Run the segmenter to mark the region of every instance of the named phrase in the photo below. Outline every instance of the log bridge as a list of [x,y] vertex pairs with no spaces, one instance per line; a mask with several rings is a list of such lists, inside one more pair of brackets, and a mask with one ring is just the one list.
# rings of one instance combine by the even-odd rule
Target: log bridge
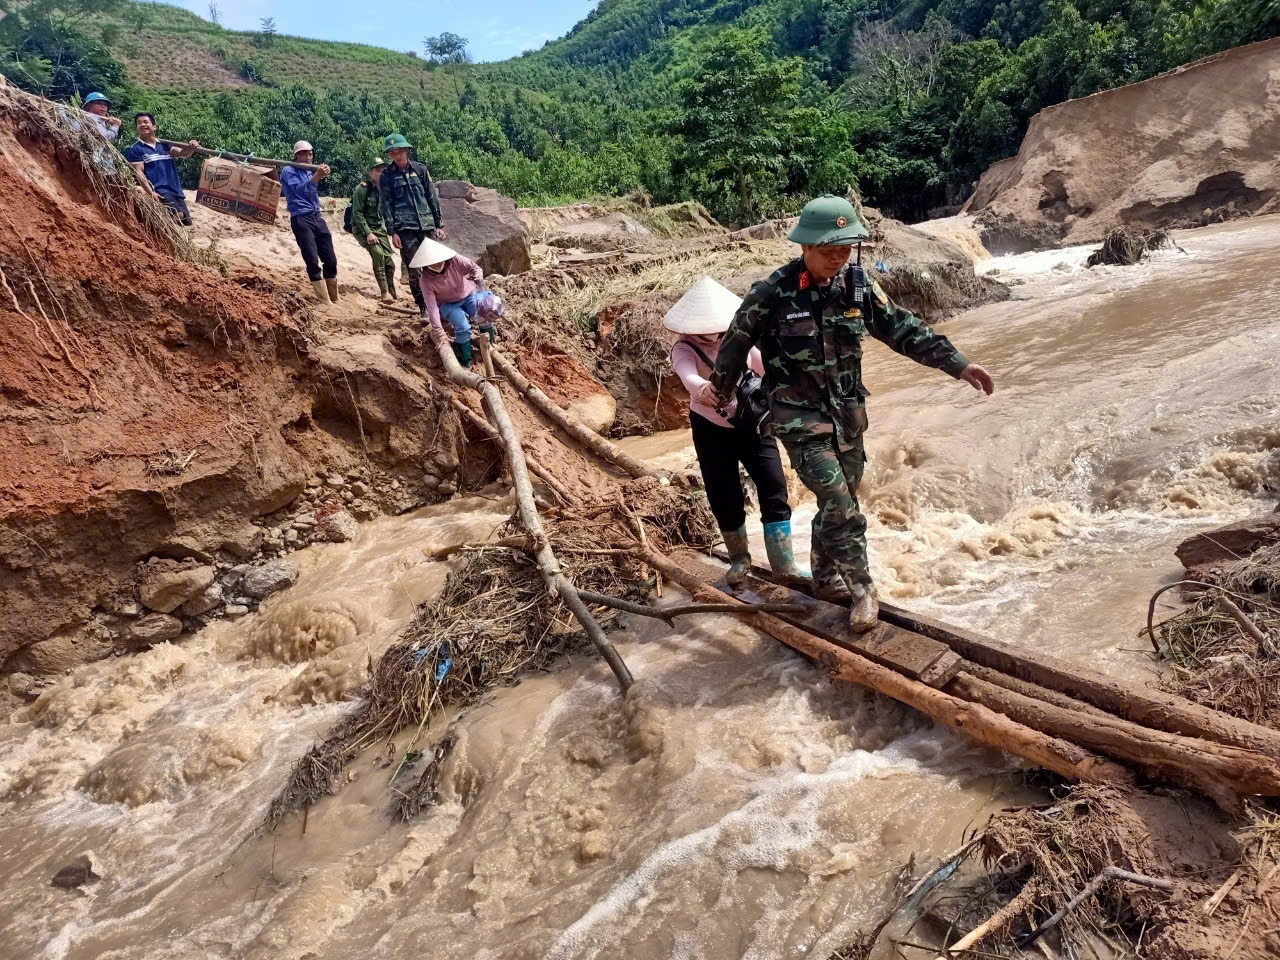
[[743,619],[828,668],[833,678],[865,685],[919,710],[990,747],[1008,752],[1073,780],[1131,783],[1140,778],[1183,786],[1210,797],[1224,809],[1237,813],[1248,796],[1280,796],[1280,732],[1220,713],[1177,696],[1124,683],[1046,654],[1030,652],[883,602],[878,627],[861,636],[848,630],[846,608],[814,599],[802,583],[774,583],[767,569],[755,567],[744,586],[731,590],[717,568],[692,551],[665,558],[650,549],[644,558],[669,581],[679,584],[700,602],[788,605],[796,612],[744,614]]

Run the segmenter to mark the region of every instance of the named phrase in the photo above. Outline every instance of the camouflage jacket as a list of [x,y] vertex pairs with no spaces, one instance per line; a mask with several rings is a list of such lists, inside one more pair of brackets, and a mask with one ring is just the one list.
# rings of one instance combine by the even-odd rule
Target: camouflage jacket
[[861,267],[850,264],[825,288],[812,281],[801,257],[777,270],[767,279],[756,283],[742,302],[720,346],[712,381],[720,395],[729,395],[744,370],[751,347],[759,345],[764,360],[766,388],[773,412],[774,431],[779,439],[796,441],[834,433],[840,446],[850,445],[866,427],[865,396],[861,367],[864,336],[871,335],[904,356],[958,378],[969,363],[944,336],[936,333],[916,316],[892,303],[877,282],[869,281]]

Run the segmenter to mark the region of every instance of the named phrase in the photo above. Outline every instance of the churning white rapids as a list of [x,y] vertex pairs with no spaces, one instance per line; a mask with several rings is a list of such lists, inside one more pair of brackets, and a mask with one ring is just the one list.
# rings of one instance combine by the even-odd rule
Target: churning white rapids
[[[454,722],[457,744],[441,778],[442,803],[411,824],[392,824],[385,751],[372,749],[353,766],[341,794],[266,837],[251,836],[294,761],[347,710],[369,662],[445,578],[446,565],[426,561],[423,550],[489,535],[511,504],[472,499],[367,524],[355,542],[305,550],[301,582],[247,620],[219,623],[186,642],[80,668],[0,727],[0,938],[5,956],[63,958],[575,958],[824,958],[882,910],[911,856],[921,864],[958,844],[962,831],[1023,790],[1013,765],[892,703],[826,680],[821,670],[729,618],[686,618],[676,632],[648,622],[632,623],[616,638],[639,683],[623,704],[602,664],[586,656],[496,694]],[[999,382],[990,400],[873,345],[865,377],[872,388],[871,465],[862,492],[881,592],[939,617],[1115,672],[1149,671],[1136,636],[1150,591],[1177,575],[1171,547],[1193,531],[1269,507],[1280,452],[1280,221],[1263,219],[1178,234],[1182,248],[1136,268],[1084,270],[1074,253],[984,265],[1018,281],[1014,299],[951,319],[945,331]],[[50,887],[52,873],[80,853],[90,855],[102,879],[77,893]],[[659,436],[635,444],[667,462],[688,463],[687,437]],[[798,500],[796,519],[805,546],[812,501]]]

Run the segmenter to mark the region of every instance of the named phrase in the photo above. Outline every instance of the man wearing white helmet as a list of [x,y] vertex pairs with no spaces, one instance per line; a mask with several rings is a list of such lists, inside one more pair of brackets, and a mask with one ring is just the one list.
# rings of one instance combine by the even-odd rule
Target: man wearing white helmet
[[[703,278],[666,313],[663,326],[680,335],[670,351],[673,367],[690,395],[690,426],[707,497],[730,556],[729,583],[736,587],[743,582],[751,566],[746,525],[745,496],[739,472],[740,462],[747,471],[757,491],[766,550],[772,572],[782,578],[797,577],[792,548],[787,485],[776,443],[772,436],[761,436],[761,420],[738,408],[739,396],[720,403],[710,382],[723,332],[728,329],[741,299],[708,276]],[[765,371],[760,351],[753,348],[747,360],[751,378],[761,378]]]
[[[321,214],[317,184],[331,172],[328,164],[321,164],[313,172],[289,165],[281,169],[280,180],[290,216],[290,225],[303,258],[316,301],[326,304],[338,301],[337,260],[331,233]],[[294,144],[294,161],[300,164],[312,165],[314,156],[313,146],[308,142],[301,140]]]

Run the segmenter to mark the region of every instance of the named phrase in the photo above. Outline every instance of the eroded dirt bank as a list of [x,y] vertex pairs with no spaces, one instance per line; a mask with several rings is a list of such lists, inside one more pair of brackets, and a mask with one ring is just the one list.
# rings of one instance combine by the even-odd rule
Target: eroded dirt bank
[[1116,227],[1186,227],[1273,211],[1280,195],[1280,179],[1274,162],[1280,140],[1280,40],[1271,39],[1221,53],[1145,81],[1046,108],[1033,119],[1017,155],[992,165],[983,175],[964,211],[979,215],[987,248],[998,254],[1097,241]]
[[483,483],[494,465],[459,461],[460,427],[386,339],[324,329],[294,288],[236,266],[225,279],[171,229],[148,227],[160,213],[90,158],[94,147],[57,122],[44,103],[6,88],[0,91],[0,265],[6,280],[0,303],[0,520],[0,664],[46,673],[195,629],[225,604],[180,608],[194,593],[139,606],[149,559],[207,589],[228,568],[262,554],[280,555],[299,538],[278,524],[277,512],[306,495],[308,509],[369,516],[439,499],[439,490],[423,487],[423,474],[434,470],[446,482]]

